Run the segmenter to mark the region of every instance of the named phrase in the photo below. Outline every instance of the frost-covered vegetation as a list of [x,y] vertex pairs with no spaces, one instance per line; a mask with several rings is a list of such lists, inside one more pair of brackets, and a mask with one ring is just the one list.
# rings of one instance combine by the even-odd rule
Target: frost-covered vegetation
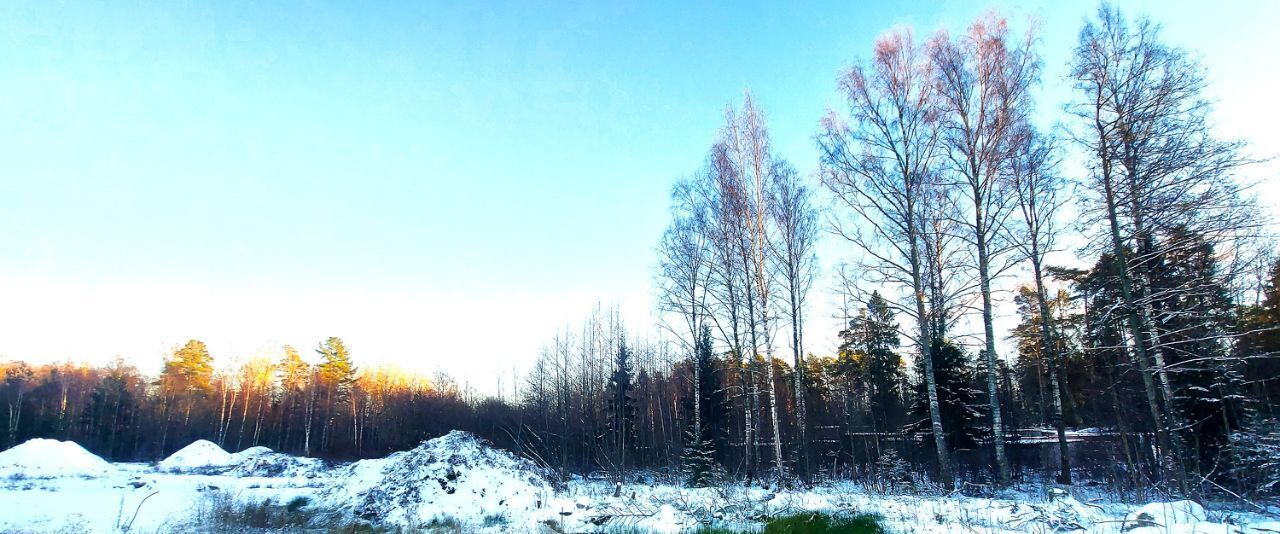
[[[55,473],[51,468],[88,454],[49,440],[32,440],[10,455],[0,451],[0,463],[32,476],[13,476],[0,482],[0,531],[154,532],[159,531],[257,532],[413,532],[776,532],[1061,532],[1065,531],[1116,532],[1159,526],[1154,532],[1265,532],[1280,525],[1263,514],[1224,508],[1210,511],[1190,500],[1130,506],[1083,487],[1077,496],[1060,489],[1041,494],[1039,488],[1015,487],[989,497],[965,496],[940,490],[883,491],[847,482],[821,484],[803,489],[774,489],[736,484],[699,488],[642,481],[631,477],[621,484],[578,477],[558,481],[554,472],[498,449],[468,433],[454,432],[386,457],[319,469],[306,474],[288,473],[286,467],[298,461],[278,454],[239,456],[198,443],[181,456],[200,469],[164,469],[155,464],[118,464],[91,474],[71,470]],[[284,465],[269,476],[236,474],[240,465],[269,458]],[[192,457],[192,450],[229,460],[215,467]]]

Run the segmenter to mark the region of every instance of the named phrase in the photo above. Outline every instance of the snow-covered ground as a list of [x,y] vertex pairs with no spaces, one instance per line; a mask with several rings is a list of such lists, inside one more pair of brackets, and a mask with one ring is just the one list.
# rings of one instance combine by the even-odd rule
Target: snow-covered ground
[[366,521],[414,530],[445,524],[466,532],[606,532],[612,530],[670,532],[689,531],[707,522],[748,531],[770,516],[809,511],[879,514],[890,532],[1069,532],[1153,534],[1157,533],[1280,532],[1280,519],[1265,514],[1208,510],[1193,502],[1151,503],[1141,506],[1100,499],[1077,498],[1064,493],[1010,492],[1003,498],[871,494],[852,484],[830,484],[803,491],[774,491],[740,486],[696,489],[656,484],[628,484],[615,496],[615,488],[603,481],[575,480],[556,489],[544,471],[528,461],[489,447],[468,433],[455,432],[387,457],[337,466],[277,453],[259,446],[233,455],[206,441],[197,442],[157,464],[108,463],[72,443],[36,439],[0,453],[0,532],[160,532],[208,530],[217,522],[219,510],[266,503],[308,510],[310,521]]

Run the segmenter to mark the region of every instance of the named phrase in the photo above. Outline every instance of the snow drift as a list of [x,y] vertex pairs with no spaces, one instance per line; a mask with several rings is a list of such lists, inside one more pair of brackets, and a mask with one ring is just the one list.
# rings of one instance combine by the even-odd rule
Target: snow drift
[[160,462],[158,466],[161,470],[178,472],[234,466],[236,458],[216,444],[206,440],[198,440],[179,450]]
[[302,457],[276,452],[269,448],[258,446],[231,455],[233,466],[224,474],[241,477],[304,477],[313,478],[323,473],[328,467],[324,461],[313,458]]
[[99,476],[107,474],[115,469],[110,463],[86,450],[74,442],[49,439],[35,438],[0,453],[0,478],[47,478],[65,476]]
[[160,461],[157,467],[163,472],[186,473],[223,474],[241,477],[292,477],[296,476],[313,477],[325,470],[326,464],[319,459],[300,457],[276,452],[266,446],[255,446],[236,453],[229,453],[216,444],[206,440],[198,440]]
[[1206,521],[1206,512],[1203,506],[1196,502],[1188,500],[1149,503],[1126,515],[1122,528],[1124,532],[1138,532],[1150,529],[1155,532],[1171,532],[1176,525],[1188,525],[1193,527]]
[[365,520],[412,528],[449,518],[468,525],[502,518],[528,517],[545,505],[552,492],[552,487],[545,472],[530,461],[491,447],[488,443],[467,432],[453,431],[447,435],[424,442],[412,450],[394,453],[386,458],[359,461],[339,469],[321,499],[335,508],[346,510]]

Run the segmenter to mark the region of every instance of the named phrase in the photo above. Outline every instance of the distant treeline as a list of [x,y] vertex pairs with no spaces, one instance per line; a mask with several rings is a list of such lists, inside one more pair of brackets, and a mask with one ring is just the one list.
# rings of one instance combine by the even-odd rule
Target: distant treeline
[[11,445],[36,436],[73,440],[100,455],[116,461],[147,461],[160,459],[197,439],[208,439],[234,451],[259,445],[290,453],[340,459],[376,456],[411,447],[426,437],[437,436],[456,428],[480,431],[477,413],[487,408],[465,404],[455,386],[445,375],[432,380],[384,367],[356,371],[340,338],[329,338],[307,362],[294,348],[285,346],[278,357],[263,356],[215,370],[215,361],[202,341],[191,340],[167,357],[160,377],[147,377],[119,358],[104,368],[68,363],[32,367],[22,362],[0,363],[4,378],[2,391],[7,404],[5,445]]

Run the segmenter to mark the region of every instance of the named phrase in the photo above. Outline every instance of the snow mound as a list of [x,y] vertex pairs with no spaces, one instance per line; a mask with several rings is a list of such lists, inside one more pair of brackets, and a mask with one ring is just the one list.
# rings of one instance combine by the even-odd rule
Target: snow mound
[[1206,511],[1200,504],[1189,500],[1167,502],[1155,502],[1147,504],[1126,515],[1121,530],[1126,532],[1147,527],[1154,527],[1158,529],[1169,529],[1175,525],[1191,525],[1206,521]]
[[447,435],[424,442],[412,450],[394,453],[386,458],[360,461],[344,467],[335,473],[333,483],[320,498],[336,508],[349,511],[357,517],[374,522],[416,528],[440,520],[452,519],[464,524],[477,524],[501,518],[514,519],[531,517],[552,496],[552,487],[545,472],[530,461],[491,447],[488,443],[467,432],[453,431]]
[[326,465],[322,460],[299,457],[276,452],[266,446],[255,446],[236,453],[229,453],[214,443],[204,440],[199,440],[176,452],[158,464],[159,470],[178,473],[221,474],[242,477],[304,477],[313,478],[325,469]]
[[0,452],[0,478],[47,478],[69,476],[97,476],[106,474],[115,469],[110,463],[86,450],[74,442],[37,438]]
[[199,470],[211,468],[228,467],[236,463],[236,457],[216,444],[203,439],[196,441],[174,453],[157,465],[161,470],[178,472]]
[[248,449],[232,455],[234,465],[224,474],[242,477],[304,477],[313,478],[325,470],[326,464],[321,460],[312,458],[300,457],[276,452],[268,448],[259,446]]
[[245,461],[260,456],[272,454],[275,454],[273,450],[264,446],[255,446],[243,450],[239,452],[232,454],[233,461],[237,463]]

